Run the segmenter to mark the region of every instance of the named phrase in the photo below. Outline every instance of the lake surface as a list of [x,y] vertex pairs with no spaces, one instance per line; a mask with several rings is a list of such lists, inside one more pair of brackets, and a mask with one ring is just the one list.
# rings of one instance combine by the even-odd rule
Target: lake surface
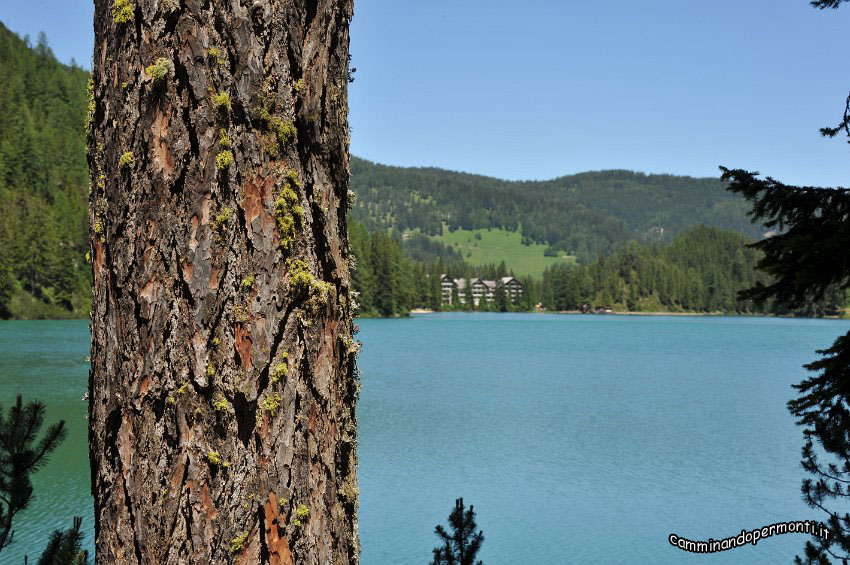
[[[848,321],[759,318],[587,316],[522,314],[435,314],[395,320],[360,320],[362,395],[358,406],[359,432],[362,564],[427,563],[435,544],[434,525],[445,522],[457,496],[474,505],[485,540],[480,556],[486,564],[598,562],[609,563],[790,563],[806,541],[803,534],[777,535],[749,546],[707,556],[689,554],[668,545],[669,533],[695,540],[724,538],[779,521],[823,518],[803,504],[799,496],[801,434],[784,405],[796,393],[790,387],[806,374],[800,366],[850,328]],[[87,545],[91,550],[93,530],[83,396],[87,382],[88,328],[85,321],[0,322],[0,401],[5,409],[19,392],[48,404],[48,423],[64,417],[70,436],[34,479],[36,500],[16,521],[16,542],[0,554],[2,563],[22,563],[25,552],[33,562],[53,528],[68,527],[74,514],[83,514]]]

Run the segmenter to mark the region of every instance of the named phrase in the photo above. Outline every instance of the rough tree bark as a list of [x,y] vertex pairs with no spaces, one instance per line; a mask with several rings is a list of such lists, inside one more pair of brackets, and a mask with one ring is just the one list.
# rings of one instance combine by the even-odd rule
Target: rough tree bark
[[354,563],[358,562],[355,401],[357,394],[346,216],[349,205],[347,100],[350,0],[95,0],[95,43],[89,135],[91,250],[94,286],[91,329],[90,454],[96,525],[96,558],[99,563]]

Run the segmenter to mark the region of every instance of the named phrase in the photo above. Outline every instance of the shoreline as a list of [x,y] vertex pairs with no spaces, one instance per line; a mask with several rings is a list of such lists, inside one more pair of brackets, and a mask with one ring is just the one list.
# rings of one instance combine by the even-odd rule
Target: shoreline
[[579,310],[547,311],[534,310],[511,312],[484,312],[457,310],[436,311],[429,309],[412,309],[408,314],[460,313],[464,314],[485,313],[495,314],[522,313],[529,313],[559,315],[582,315],[605,316],[664,316],[687,317],[764,317],[798,319],[813,319],[850,320],[850,314],[843,316],[838,315],[808,316],[780,315],[768,313],[736,313],[714,312],[677,312],[655,311],[622,311],[600,312],[583,312]]
[[677,312],[655,311],[622,311],[600,312],[582,312],[578,310],[568,310],[566,311],[555,311],[546,313],[565,314],[577,314],[598,315],[603,316],[608,315],[631,316],[687,316],[702,317],[733,316],[737,317],[762,316],[776,316],[771,314],[756,314],[736,313],[714,312]]
[[[558,315],[625,316],[647,317],[656,316],[693,317],[759,317],[813,319],[850,320],[850,311],[843,316],[839,315],[809,316],[779,315],[768,313],[682,312],[648,311],[622,311],[600,312],[583,312],[579,310],[550,311],[544,310],[533,310],[509,312],[485,312],[458,310],[437,311],[425,308],[415,308],[406,313],[388,317],[369,315],[355,316],[355,319],[392,319],[407,318],[413,315],[418,315],[450,313],[473,314],[477,313],[504,314],[515,313],[520,314],[524,313]],[[68,321],[81,320],[90,321],[90,318],[16,318],[0,319],[0,323],[16,321]]]

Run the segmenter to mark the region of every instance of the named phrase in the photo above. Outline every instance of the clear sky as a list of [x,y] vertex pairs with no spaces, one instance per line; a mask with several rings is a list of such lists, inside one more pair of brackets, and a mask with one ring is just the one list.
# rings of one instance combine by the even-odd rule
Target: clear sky
[[[838,122],[850,84],[850,8],[821,11],[811,8],[806,0],[549,0],[427,0],[356,0],[351,49],[357,72],[350,93],[352,153],[379,162],[398,165],[436,166],[512,179],[542,179],[588,170],[617,168],[714,177],[720,164],[757,170],[788,183],[850,186],[850,148],[840,140],[821,139],[817,128]],[[20,35],[45,31],[59,59],[89,65],[93,32],[90,0],[6,0],[0,14],[0,20]]]

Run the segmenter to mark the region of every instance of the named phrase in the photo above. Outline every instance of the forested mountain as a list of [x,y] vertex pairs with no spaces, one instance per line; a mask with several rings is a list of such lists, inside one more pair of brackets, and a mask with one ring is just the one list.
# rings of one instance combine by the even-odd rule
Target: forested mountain
[[553,248],[578,257],[579,261],[587,263],[599,256],[609,254],[625,241],[668,242],[678,233],[700,224],[733,230],[752,237],[760,237],[762,229],[751,224],[745,214],[747,207],[739,196],[728,193],[718,179],[655,175],[616,170],[577,174],[546,181],[506,181],[493,178],[432,168],[404,168],[381,165],[352,157],[352,187],[357,193],[353,216],[371,231],[393,228],[402,231],[416,230],[429,235],[440,234],[444,224],[450,229],[497,228],[522,231],[524,241],[548,244]]
[[[406,257],[398,243],[382,231],[370,232],[360,223],[353,221],[350,232],[352,249],[357,260],[353,270],[354,287],[359,291],[360,314],[386,316],[402,314],[413,308],[422,307],[438,310],[528,310],[539,303],[548,311],[589,311],[599,308],[636,312],[686,312],[740,314],[767,313],[792,314],[787,311],[755,306],[752,302],[739,300],[738,292],[759,282],[767,282],[767,276],[756,268],[762,253],[747,246],[750,240],[735,232],[702,226],[689,229],[677,235],[671,243],[653,243],[627,242],[610,255],[601,257],[589,264],[561,264],[546,268],[541,279],[520,276],[523,287],[523,297],[516,305],[481,302],[475,307],[470,297],[466,304],[442,305],[440,275],[445,273],[454,278],[473,278],[496,279],[513,274],[504,263],[474,266],[461,262],[432,261],[419,263]],[[843,292],[834,287],[821,301],[793,313],[800,315],[839,315],[847,301]]]
[[[349,225],[350,244],[355,261],[352,267],[353,288],[358,292],[357,300],[360,315],[371,316],[385,316],[404,315],[414,308],[447,309],[442,303],[441,274],[457,278],[480,278],[494,279],[513,274],[503,262],[499,265],[469,265],[451,256],[447,258],[440,255],[431,260],[423,261],[411,259],[405,251],[406,243],[398,241],[383,231],[370,232],[360,222],[352,221]],[[528,310],[532,307],[537,287],[531,277],[525,277],[521,279],[528,291],[513,309]],[[479,310],[489,309],[490,305],[481,303]]]
[[[521,277],[527,291],[520,309],[541,301],[551,310],[575,309],[585,304],[640,310],[751,311],[751,305],[738,302],[734,294],[755,281],[757,254],[744,244],[761,236],[761,229],[747,221],[743,199],[726,192],[719,180],[613,171],[591,172],[540,182],[504,180],[431,168],[392,168],[353,157],[351,186],[357,193],[350,226],[351,246],[359,264],[353,275],[364,315],[395,315],[416,307],[441,308],[438,275],[494,278],[511,272],[491,255],[486,266],[465,264],[466,254],[432,237],[445,228],[520,230],[525,241],[545,244],[558,254],[577,254],[580,265],[561,264],[546,270],[543,280]],[[35,47],[0,25],[0,125],[0,317],[82,317],[88,315],[90,299],[90,268],[85,263],[88,235],[86,213],[88,187],[84,131],[87,108],[87,71],[58,63],[42,35]],[[473,246],[480,235],[468,233]]]
[[542,295],[544,303],[557,310],[577,310],[585,306],[606,306],[623,311],[656,311],[753,312],[758,311],[752,303],[738,300],[737,292],[767,278],[755,269],[761,253],[745,246],[749,242],[737,233],[701,226],[678,234],[670,245],[649,245],[630,242],[610,256],[604,257],[587,266],[553,267],[544,273]]
[[85,155],[84,125],[87,108],[86,82],[89,74],[81,69],[60,64],[51,52],[43,34],[34,48],[0,24],[0,146],[0,316],[15,315],[39,316],[84,315],[88,312],[88,269],[84,260],[86,249],[87,165]]

